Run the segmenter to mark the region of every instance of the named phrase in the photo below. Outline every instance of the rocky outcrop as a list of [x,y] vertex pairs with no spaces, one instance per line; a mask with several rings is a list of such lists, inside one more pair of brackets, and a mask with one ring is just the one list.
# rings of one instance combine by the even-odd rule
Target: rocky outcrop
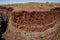
[[14,9],[11,7],[7,7],[9,8],[1,6],[0,7],[0,17],[3,17],[4,21],[8,21],[9,15],[12,13],[10,12]]
[[42,11],[43,12],[39,11],[33,11],[29,12],[25,11],[13,12],[12,12],[10,16],[9,21],[8,27],[6,33],[6,40],[57,40],[58,36],[59,32],[60,34],[60,28],[59,30],[60,24],[60,20],[59,22],[60,18],[60,8],[55,9],[57,8],[53,9],[49,10],[51,11],[44,11],[46,12]]
[[[38,31],[36,30],[40,31],[45,29],[43,28],[47,29],[48,28],[50,27],[47,27],[44,26],[52,22],[60,17],[60,11],[57,12],[55,11],[56,12],[52,11],[39,12],[31,11],[33,12],[22,11],[20,12],[14,12],[11,14],[11,18],[13,22],[12,24],[17,28],[22,29],[27,31],[31,30],[30,31],[34,30],[32,31]],[[51,26],[49,25],[51,28],[52,25],[53,27],[55,23],[53,24],[51,24]],[[31,26],[32,27],[35,26],[35,28],[31,29]],[[30,27],[28,27],[29,25]],[[42,28],[42,26],[43,26],[43,27]]]

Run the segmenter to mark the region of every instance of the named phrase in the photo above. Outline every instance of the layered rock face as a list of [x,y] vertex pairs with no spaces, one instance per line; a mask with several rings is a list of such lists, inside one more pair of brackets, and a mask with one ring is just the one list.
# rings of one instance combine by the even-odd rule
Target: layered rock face
[[14,8],[8,7],[9,8],[1,6],[0,7],[0,17],[3,17],[4,21],[8,21],[9,16],[11,12],[13,9]]
[[25,11],[13,12],[12,12],[10,16],[9,21],[8,27],[6,33],[6,40],[57,40],[58,36],[59,32],[60,34],[60,28],[59,30],[60,24],[60,8],[54,8],[56,9],[51,9],[51,11],[44,11],[46,12],[42,11],[33,11],[29,12]]

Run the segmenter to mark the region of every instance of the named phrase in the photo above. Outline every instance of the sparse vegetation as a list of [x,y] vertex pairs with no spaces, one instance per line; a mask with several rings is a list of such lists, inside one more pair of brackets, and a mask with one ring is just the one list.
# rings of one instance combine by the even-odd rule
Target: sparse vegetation
[[2,34],[2,38],[6,39],[6,32]]
[[44,32],[40,32],[40,38],[43,38],[44,36]]
[[21,10],[25,10],[29,11],[33,10],[36,11],[34,10],[39,11],[37,10],[42,11],[46,11],[55,7],[59,7],[60,5],[60,3],[48,3],[50,2],[42,3],[33,3],[32,2],[23,4],[22,3],[20,4],[15,4],[3,5],[4,6],[8,7],[12,7],[16,10],[15,11]]

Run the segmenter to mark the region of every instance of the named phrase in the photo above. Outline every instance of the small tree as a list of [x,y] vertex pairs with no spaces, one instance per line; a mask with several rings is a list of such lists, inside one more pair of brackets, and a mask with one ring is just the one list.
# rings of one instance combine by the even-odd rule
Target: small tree
[[49,4],[49,2],[46,2],[46,4]]

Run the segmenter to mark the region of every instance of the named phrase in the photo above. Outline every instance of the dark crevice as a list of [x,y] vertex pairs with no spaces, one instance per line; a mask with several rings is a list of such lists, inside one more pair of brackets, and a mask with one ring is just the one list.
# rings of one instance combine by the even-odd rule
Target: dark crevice
[[2,38],[2,34],[5,32],[8,25],[7,26],[8,22],[9,21],[4,21],[3,17],[0,17],[0,40],[4,40],[6,39]]

